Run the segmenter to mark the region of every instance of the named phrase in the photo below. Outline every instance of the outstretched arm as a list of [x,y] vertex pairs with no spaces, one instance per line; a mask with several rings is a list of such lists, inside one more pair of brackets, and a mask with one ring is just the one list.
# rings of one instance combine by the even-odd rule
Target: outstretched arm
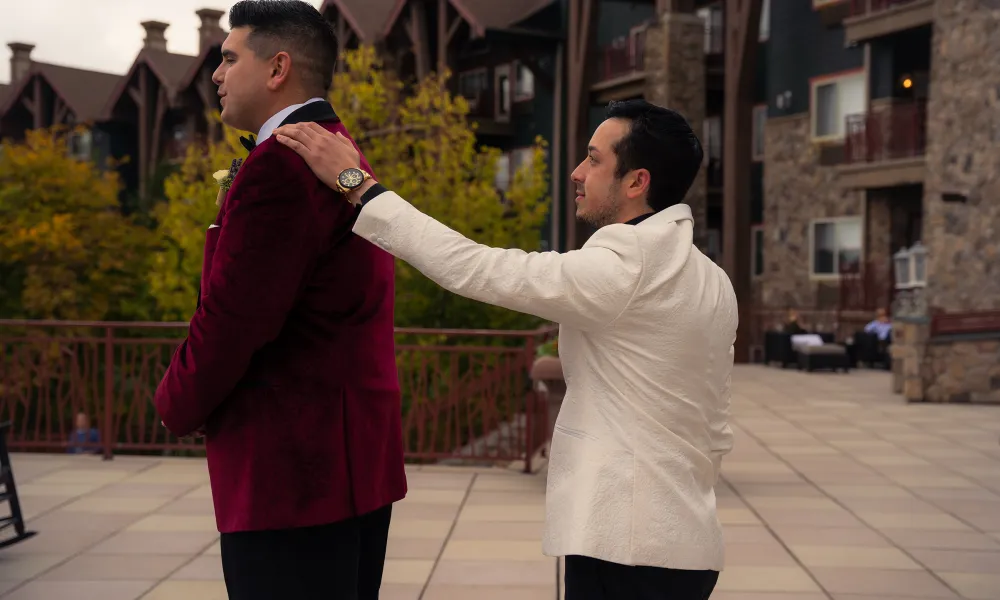
[[231,190],[219,228],[213,228],[208,235],[218,235],[211,263],[211,272],[203,288],[202,302],[191,321],[188,337],[177,350],[155,396],[154,402],[164,424],[174,435],[185,436],[203,425],[213,410],[227,398],[246,371],[254,352],[277,336],[297,296],[316,253],[317,234],[305,184],[307,172],[301,161],[291,152],[276,143],[257,149],[242,166],[240,178]]
[[[561,254],[556,252],[529,253],[516,249],[493,248],[476,243],[421,212],[399,196],[371,181],[348,196],[363,205],[354,228],[355,233],[410,264],[444,288],[462,296],[588,330],[611,324],[623,311],[637,288],[642,268],[642,258],[634,228],[624,225],[606,227],[593,236],[584,249]],[[322,181],[333,186],[342,171],[360,166],[360,155],[351,141],[309,124],[279,127],[276,139],[299,153]]]

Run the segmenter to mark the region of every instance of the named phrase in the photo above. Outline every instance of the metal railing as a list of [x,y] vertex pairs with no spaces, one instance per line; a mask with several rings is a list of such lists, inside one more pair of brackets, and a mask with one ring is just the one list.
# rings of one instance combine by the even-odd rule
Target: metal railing
[[[187,323],[137,323],[0,320],[0,421],[13,421],[8,444],[13,450],[64,451],[71,448],[82,448],[111,458],[114,453],[198,453],[204,451],[202,440],[179,440],[161,425],[151,400],[175,350],[186,333]],[[483,462],[524,460],[528,471],[531,456],[546,442],[547,406],[530,384],[529,373],[538,345],[554,337],[556,329],[550,326],[528,331],[396,329],[397,366],[402,394],[404,446],[408,460],[427,461],[454,459]],[[71,440],[75,416],[81,412],[94,420],[101,441],[79,444]]]
[[870,109],[867,113],[846,116],[845,155],[845,162],[851,164],[924,156],[927,140],[926,129],[927,123],[926,102],[921,100],[901,100],[877,110]]
[[599,49],[598,71],[595,78],[597,83],[601,83],[623,77],[644,72],[645,68],[645,52],[646,32],[644,28],[636,31],[629,37],[620,37],[613,42]]
[[851,17],[867,15],[888,10],[896,6],[907,4],[914,2],[916,0],[851,0]]

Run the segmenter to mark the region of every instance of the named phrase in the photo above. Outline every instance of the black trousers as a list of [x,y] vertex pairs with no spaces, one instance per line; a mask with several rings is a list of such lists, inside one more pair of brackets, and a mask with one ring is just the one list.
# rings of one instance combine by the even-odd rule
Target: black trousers
[[715,571],[691,571],[642,566],[625,566],[583,556],[568,556],[565,560],[565,600],[708,600],[712,593],[718,580],[719,573]]
[[222,534],[220,538],[224,576],[230,600],[377,600],[382,578],[391,513],[391,505],[371,513],[333,524],[304,528]]

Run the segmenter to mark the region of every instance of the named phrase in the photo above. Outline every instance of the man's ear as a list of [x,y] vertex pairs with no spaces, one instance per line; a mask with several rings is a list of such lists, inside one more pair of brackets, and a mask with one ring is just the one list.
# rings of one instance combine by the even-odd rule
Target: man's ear
[[287,81],[291,73],[292,59],[290,55],[286,52],[282,51],[275,55],[271,60],[269,65],[270,71],[267,87],[270,91],[275,91],[281,88]]
[[651,176],[648,170],[644,169],[638,169],[632,172],[627,190],[627,197],[634,198],[640,197],[648,193],[651,181]]

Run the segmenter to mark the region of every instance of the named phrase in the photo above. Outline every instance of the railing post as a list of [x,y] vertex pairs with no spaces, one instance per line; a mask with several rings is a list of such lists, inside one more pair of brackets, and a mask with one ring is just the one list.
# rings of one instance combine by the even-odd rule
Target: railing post
[[103,460],[113,460],[113,413],[113,383],[114,379],[113,366],[113,360],[114,356],[113,347],[113,343],[114,335],[112,327],[106,327],[105,332],[105,351],[104,355],[105,361],[105,375],[103,435]]
[[[525,425],[526,432],[525,439],[525,461],[524,474],[531,474],[532,470],[532,455],[534,451],[533,443],[534,433],[534,412],[538,409],[537,394],[533,381],[526,408]],[[535,336],[536,334],[528,337],[525,351],[527,368],[530,374],[531,363],[535,353]]]

